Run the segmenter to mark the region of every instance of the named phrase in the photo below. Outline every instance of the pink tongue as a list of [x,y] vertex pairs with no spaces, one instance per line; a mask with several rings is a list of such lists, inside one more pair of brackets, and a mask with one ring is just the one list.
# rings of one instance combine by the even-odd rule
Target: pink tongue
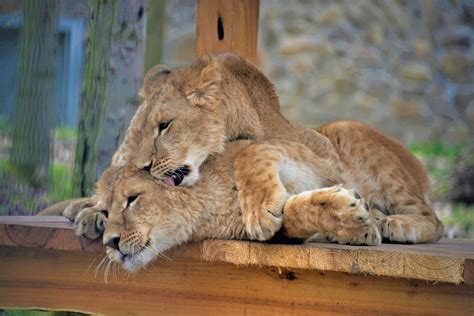
[[175,184],[174,179],[172,177],[168,176],[165,179],[165,183],[170,186],[173,186],[174,188]]

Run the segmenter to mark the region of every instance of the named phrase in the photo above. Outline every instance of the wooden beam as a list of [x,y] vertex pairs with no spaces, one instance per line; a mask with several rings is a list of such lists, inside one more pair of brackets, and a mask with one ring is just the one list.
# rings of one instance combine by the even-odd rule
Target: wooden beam
[[[342,272],[354,274],[385,276],[441,282],[474,284],[474,240],[445,239],[436,244],[412,245],[385,244],[375,247],[351,246],[332,244],[276,245],[256,242],[228,240],[209,240],[176,249],[174,253],[196,260],[231,263],[237,265],[275,266],[283,268]],[[95,242],[74,236],[72,224],[62,217],[8,217],[0,217],[0,245],[23,247],[32,247],[61,250],[103,253],[104,249],[100,240]]]
[[256,64],[257,62],[257,47],[259,4],[259,0],[198,0],[197,4],[196,43],[196,53],[198,57],[207,52],[215,54],[229,52],[237,54],[248,59]]
[[48,250],[33,248],[20,248],[0,246],[0,308],[33,308],[77,311],[115,315],[166,314],[216,314],[229,315],[238,314],[263,315],[286,314],[313,314],[319,312],[334,314],[353,314],[468,315],[474,314],[474,286],[465,284],[455,285],[443,283],[433,284],[423,281],[357,275],[302,269],[288,269],[272,267],[238,266],[221,262],[211,263],[186,257],[181,254],[170,254],[170,260],[164,259],[157,261],[146,270],[128,276],[111,268],[106,285],[104,282],[104,272],[101,268],[96,277],[94,271],[103,256],[92,253]]
[[48,249],[75,251],[100,252],[104,252],[104,247],[100,241],[95,241],[85,238],[76,236],[73,228],[73,224],[64,217],[60,216],[0,216],[0,245],[12,246],[33,247]]

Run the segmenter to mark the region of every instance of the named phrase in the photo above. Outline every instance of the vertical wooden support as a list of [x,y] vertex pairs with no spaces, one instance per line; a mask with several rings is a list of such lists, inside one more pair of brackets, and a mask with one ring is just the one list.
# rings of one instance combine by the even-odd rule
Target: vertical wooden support
[[232,52],[248,59],[256,64],[257,40],[258,30],[259,0],[198,0],[197,5],[196,40],[196,54],[198,58],[206,52],[215,53]]

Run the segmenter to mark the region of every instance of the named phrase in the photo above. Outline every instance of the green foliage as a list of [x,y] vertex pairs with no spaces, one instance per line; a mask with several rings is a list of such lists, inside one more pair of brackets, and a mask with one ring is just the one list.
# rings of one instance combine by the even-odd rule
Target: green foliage
[[421,157],[423,159],[443,158],[451,162],[454,162],[456,158],[460,156],[466,149],[467,151],[468,146],[467,144],[463,145],[447,146],[440,142],[430,142],[432,143],[416,144],[414,143],[409,146],[410,151],[416,155]]
[[421,160],[427,170],[430,181],[433,196],[435,199],[446,200],[448,191],[448,180],[452,173],[457,158],[468,150],[468,145],[447,146],[439,142],[433,142],[435,143],[413,144],[409,146],[410,151]]
[[72,192],[71,171],[69,167],[63,165],[55,164],[50,168],[50,177],[49,190],[40,189],[30,186],[17,177],[15,173],[10,172],[12,167],[9,161],[0,160],[0,215],[31,215],[35,214],[50,204],[67,199],[72,198]]
[[77,130],[74,128],[63,126],[59,126],[55,128],[54,133],[55,137],[55,141],[61,141],[65,142],[67,141],[71,141],[75,139],[77,135]]
[[53,164],[53,165],[50,171],[50,183],[49,187],[48,200],[53,203],[64,200],[69,199],[73,197],[72,182],[72,172],[69,166],[58,164]]
[[473,155],[466,155],[469,149],[468,145],[447,146],[438,142],[436,143],[412,144],[409,148],[422,162],[427,170],[430,182],[431,190],[431,194],[434,199],[440,201],[445,201],[449,211],[442,214],[441,219],[446,226],[447,230],[454,229],[460,237],[467,238],[474,238],[474,206],[466,206],[462,204],[450,203],[448,197],[448,184],[453,173],[455,165],[458,161],[458,157],[467,157],[467,159],[474,159]]
[[446,226],[456,226],[460,230],[463,235],[462,238],[474,238],[474,206],[468,206],[461,204],[454,204],[451,213],[442,217],[441,219]]
[[11,124],[8,119],[5,115],[0,115],[0,134],[7,134],[11,132],[11,128],[12,128]]

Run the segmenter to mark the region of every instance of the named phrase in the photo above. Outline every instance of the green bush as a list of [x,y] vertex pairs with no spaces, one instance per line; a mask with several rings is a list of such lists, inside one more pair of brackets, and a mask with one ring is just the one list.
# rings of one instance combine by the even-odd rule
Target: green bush
[[418,158],[419,158],[427,170],[429,178],[433,197],[439,200],[447,200],[448,186],[449,179],[453,172],[456,161],[456,159],[468,150],[468,145],[447,146],[439,142],[434,143],[412,144],[409,147],[410,151]]
[[45,190],[36,188],[27,184],[10,171],[11,170],[9,162],[0,160],[0,215],[31,215],[35,214],[49,205],[56,202],[71,198],[72,194],[72,190],[71,171],[69,167],[57,164],[53,164],[50,169],[50,177],[49,190]]

